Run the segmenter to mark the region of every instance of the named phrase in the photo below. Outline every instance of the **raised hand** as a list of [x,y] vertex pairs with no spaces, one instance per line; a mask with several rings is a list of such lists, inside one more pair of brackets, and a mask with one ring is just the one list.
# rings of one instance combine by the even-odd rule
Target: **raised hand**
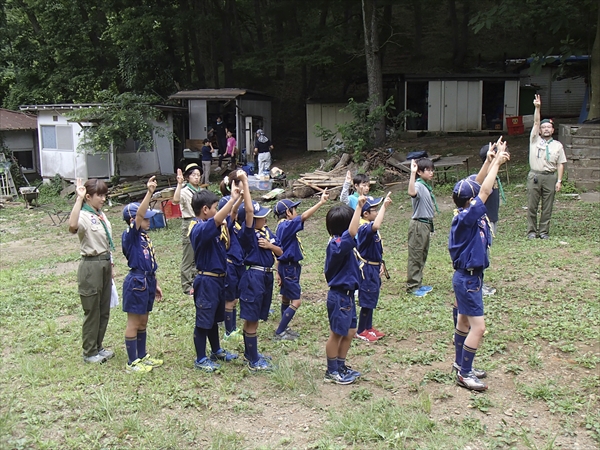
[[416,174],[418,170],[418,165],[416,160],[414,159],[412,159],[411,162],[411,174]]
[[86,190],[86,189],[81,178],[77,178],[76,183],[76,190],[77,196],[84,200],[85,200]]
[[325,189],[322,193],[320,198],[320,202],[323,203],[327,202],[327,201],[329,198],[329,194],[327,190],[327,188],[325,188]]
[[392,203],[391,194],[391,190],[386,196],[384,200],[383,204],[386,208],[388,206]]
[[240,169],[236,171],[236,177],[241,181],[247,180],[247,173],[243,170]]
[[178,167],[176,177],[178,184],[183,185],[185,181],[184,177],[183,176],[182,170],[179,168]]
[[535,94],[535,96],[533,102],[533,103],[536,108],[540,108],[541,106],[541,99],[539,94]]
[[345,183],[351,183],[352,181],[352,174],[350,170],[348,170],[346,174],[345,181]]
[[154,193],[157,187],[156,176],[152,176],[147,183],[147,187],[148,191],[152,194]]
[[357,208],[360,208],[362,211],[362,208],[366,202],[367,200],[366,196],[365,196],[361,194],[358,199],[357,204]]

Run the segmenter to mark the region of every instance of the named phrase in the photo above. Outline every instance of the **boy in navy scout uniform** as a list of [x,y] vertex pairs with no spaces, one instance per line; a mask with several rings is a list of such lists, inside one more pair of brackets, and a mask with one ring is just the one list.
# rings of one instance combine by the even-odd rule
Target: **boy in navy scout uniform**
[[[457,372],[457,384],[471,390],[482,391],[487,389],[487,385],[479,379],[486,376],[485,371],[473,368],[473,361],[481,339],[485,331],[484,312],[482,290],[484,269],[489,266],[488,252],[491,236],[485,203],[491,193],[500,166],[510,158],[505,149],[507,143],[499,142],[496,147],[497,151],[491,150],[475,181],[468,178],[460,181],[454,186],[453,199],[458,208],[452,221],[449,239],[449,250],[455,272],[453,278],[453,286],[458,308],[457,322],[454,339],[455,345],[455,360],[453,367]],[[483,180],[480,188],[479,183]]]
[[[357,249],[360,256],[361,278],[359,284],[359,304],[361,308],[357,331],[355,337],[372,343],[386,335],[373,327],[373,311],[377,306],[381,283],[381,276],[383,269],[383,248],[379,232],[387,206],[392,202],[389,192],[385,199],[368,197],[362,208],[362,213],[357,234]],[[378,212],[377,207],[383,202]]]
[[241,280],[240,287],[240,318],[244,319],[244,332],[245,357],[248,362],[249,369],[253,371],[272,370],[273,366],[269,359],[258,352],[257,341],[258,320],[267,320],[272,299],[273,283],[273,265],[276,258],[283,254],[276,236],[266,226],[266,218],[271,210],[260,206],[257,202],[252,202],[247,176],[238,172],[238,178],[243,182],[244,203],[239,207],[238,220],[245,219],[239,236],[241,245],[245,254],[244,264],[248,267]]
[[326,227],[331,237],[327,247],[324,271],[327,282],[330,289],[327,298],[327,308],[330,327],[330,335],[326,344],[327,370],[323,381],[339,384],[352,384],[361,374],[346,365],[346,356],[356,331],[357,321],[354,293],[359,286],[360,274],[358,259],[355,254],[356,242],[355,237],[357,233],[362,210],[367,198],[361,195],[357,202],[357,208],[353,211],[351,207],[343,204],[332,207],[328,212],[326,218]]
[[[224,300],[225,298],[224,340],[233,340],[242,339],[241,331],[237,329],[236,322],[236,317],[237,313],[236,308],[240,293],[239,289],[241,277],[245,271],[245,267],[243,263],[244,257],[243,251],[239,242],[239,238],[238,233],[242,227],[236,222],[238,209],[242,199],[241,194],[234,204],[222,227],[226,227],[229,234],[229,247],[227,250],[227,274],[225,280]],[[230,199],[230,195],[226,195],[219,200],[218,209],[220,210],[226,206]],[[228,176],[225,177],[228,183]]]
[[[225,302],[224,293],[227,268],[227,249],[230,245],[230,238],[227,228],[222,226],[227,216],[240,195],[240,188],[236,186],[232,190],[231,199],[217,212],[218,197],[210,191],[206,190],[195,193],[191,203],[197,220],[190,225],[190,239],[194,251],[196,268],[198,272],[194,281],[194,298],[196,310],[196,319],[194,335],[194,341],[197,357],[195,363],[195,367],[206,372],[214,372],[220,368],[218,360],[228,362],[237,358],[237,354],[230,353],[221,348],[219,341],[218,322],[223,321]],[[206,357],[206,341],[208,337],[212,351],[210,357]]]
[[141,204],[133,203],[126,205],[123,211],[123,218],[129,226],[122,234],[122,252],[127,259],[130,270],[124,281],[123,288],[123,311],[127,313],[127,324],[125,334],[125,342],[128,358],[126,370],[130,372],[149,373],[154,367],[162,366],[163,360],[151,358],[146,349],[147,327],[149,313],[153,308],[154,300],[162,300],[162,292],[157,282],[155,274],[158,268],[152,243],[146,232],[150,229],[150,219],[157,213],[152,210],[148,210],[149,202],[157,186],[154,175],[147,183],[148,190]]
[[299,261],[303,259],[303,250],[300,239],[297,235],[304,227],[304,222],[309,218],[323,205],[327,202],[329,195],[326,188],[322,194],[319,202],[299,216],[297,212],[297,206],[301,203],[285,199],[279,201],[275,206],[275,214],[279,221],[276,231],[276,235],[282,249],[283,253],[278,259],[277,272],[277,280],[280,287],[280,293],[282,297],[281,312],[281,321],[275,333],[274,340],[296,340],[300,335],[289,328],[289,324],[301,304],[301,287],[299,281],[301,270]]

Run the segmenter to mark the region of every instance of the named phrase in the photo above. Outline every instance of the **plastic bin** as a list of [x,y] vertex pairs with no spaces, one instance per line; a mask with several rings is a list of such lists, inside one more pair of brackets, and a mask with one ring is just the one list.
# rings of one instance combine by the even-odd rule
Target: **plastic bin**
[[518,135],[524,133],[524,129],[523,120],[522,116],[515,116],[511,117],[506,117],[506,122],[508,130],[508,135]]
[[255,176],[249,176],[248,179],[249,186],[251,191],[255,191],[257,190],[264,191],[268,191],[272,190],[272,180],[262,180]]
[[152,210],[156,212],[156,213],[150,220],[150,228],[151,230],[160,228],[164,228],[166,227],[166,223],[165,216],[162,211],[156,210]]

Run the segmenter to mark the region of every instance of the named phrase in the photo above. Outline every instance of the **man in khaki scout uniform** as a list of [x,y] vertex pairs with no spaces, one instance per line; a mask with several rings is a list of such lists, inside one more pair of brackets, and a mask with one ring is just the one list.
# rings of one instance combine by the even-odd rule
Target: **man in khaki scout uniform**
[[[530,170],[527,180],[528,204],[528,226],[527,239],[534,239],[538,236],[542,239],[548,239],[550,223],[555,193],[561,190],[565,162],[567,162],[562,144],[552,138],[554,131],[553,122],[548,119],[540,120],[541,116],[540,112],[541,104],[540,96],[536,95],[533,103],[535,107],[534,123],[530,136],[529,160]],[[541,198],[541,214],[538,228],[537,219],[537,210]]]

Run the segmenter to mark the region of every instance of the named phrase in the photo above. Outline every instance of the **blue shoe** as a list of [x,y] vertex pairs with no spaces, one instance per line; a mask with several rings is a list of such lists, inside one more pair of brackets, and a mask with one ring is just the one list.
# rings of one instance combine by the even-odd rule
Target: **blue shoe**
[[214,372],[220,369],[220,365],[212,361],[207,357],[205,355],[205,357],[198,361],[197,359],[194,364],[195,368],[209,373]]
[[338,371],[333,372],[325,371],[324,381],[326,382],[344,385],[352,384],[357,378],[347,374],[343,374]]
[[423,285],[417,290],[420,290],[424,292],[430,292],[434,289],[433,288],[432,286]]
[[412,291],[412,295],[416,296],[417,297],[422,297],[426,296],[428,292],[418,289],[414,291]]
[[352,377],[357,378],[361,377],[361,373],[357,371],[352,369],[351,367],[344,364],[344,365],[339,368],[338,371],[339,372],[343,375],[347,375]]
[[234,360],[238,358],[238,354],[234,353],[231,353],[227,351],[222,348],[221,348],[216,352],[211,353],[210,360],[214,362],[218,360],[226,362],[229,362]]
[[259,357],[259,358],[256,362],[252,363],[253,362],[248,362],[248,368],[252,371],[272,371],[273,369],[273,364],[268,360],[263,357]]

